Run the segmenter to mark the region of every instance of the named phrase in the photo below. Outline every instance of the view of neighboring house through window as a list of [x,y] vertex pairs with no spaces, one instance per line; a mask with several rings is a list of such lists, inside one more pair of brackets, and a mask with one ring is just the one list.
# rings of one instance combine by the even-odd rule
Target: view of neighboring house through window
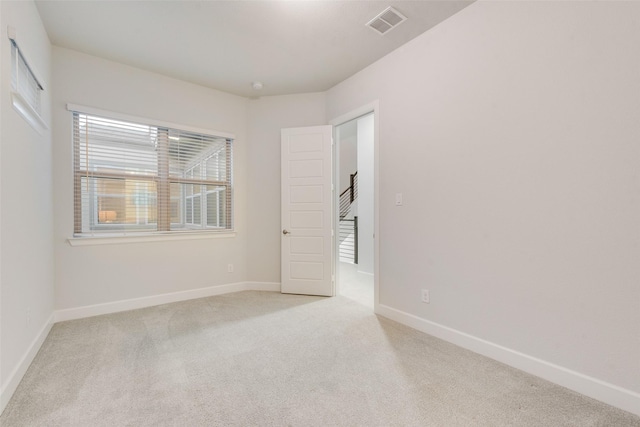
[[74,146],[75,226],[74,235],[81,236],[108,233],[131,233],[232,230],[232,140],[228,138],[164,127],[134,123],[86,114],[73,111],[74,128],[73,133]]

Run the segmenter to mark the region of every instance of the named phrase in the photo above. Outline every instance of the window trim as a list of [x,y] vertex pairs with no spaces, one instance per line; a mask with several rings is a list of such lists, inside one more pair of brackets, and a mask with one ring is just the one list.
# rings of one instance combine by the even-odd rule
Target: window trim
[[80,246],[86,246],[137,243],[162,242],[167,241],[192,240],[228,238],[236,238],[237,232],[235,231],[225,230],[227,231],[195,231],[176,231],[164,234],[150,234],[146,233],[138,235],[133,233],[117,235],[107,234],[96,236],[72,237],[67,238],[68,243],[73,247]]
[[[231,228],[208,227],[180,230],[148,232],[140,232],[102,233],[80,236],[75,234],[66,239],[71,246],[76,246],[138,242],[178,240],[186,240],[214,238],[236,237],[235,223],[233,219],[234,190],[233,181],[233,176],[230,176],[230,187],[232,204],[231,213]],[[81,112],[81,114],[92,115],[130,122],[153,127],[176,129],[188,132],[210,135],[235,141],[235,135],[231,133],[196,127],[115,112],[77,104],[69,103],[65,106],[69,112]],[[178,178],[179,182],[191,181],[195,184],[211,184],[211,182],[195,179]],[[149,181],[157,181],[157,178],[150,178]],[[228,183],[220,181],[220,186]],[[232,154],[231,160],[232,164],[234,157]],[[74,166],[74,177],[76,172]],[[146,176],[141,179],[148,179]]]

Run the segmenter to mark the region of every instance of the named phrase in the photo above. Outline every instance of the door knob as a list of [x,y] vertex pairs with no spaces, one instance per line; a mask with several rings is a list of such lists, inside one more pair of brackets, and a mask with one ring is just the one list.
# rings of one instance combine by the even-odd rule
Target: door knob
[[290,234],[290,232],[288,230],[284,229],[282,233],[285,235]]

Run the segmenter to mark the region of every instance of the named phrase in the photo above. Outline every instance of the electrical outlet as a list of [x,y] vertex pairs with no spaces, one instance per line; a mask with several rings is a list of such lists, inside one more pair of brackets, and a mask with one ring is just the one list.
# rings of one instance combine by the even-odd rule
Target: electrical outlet
[[234,265],[232,264],[228,264],[228,271],[229,273],[233,273],[234,271]]
[[429,290],[425,289],[422,289],[422,293],[421,295],[423,304],[424,303],[430,303],[430,297]]

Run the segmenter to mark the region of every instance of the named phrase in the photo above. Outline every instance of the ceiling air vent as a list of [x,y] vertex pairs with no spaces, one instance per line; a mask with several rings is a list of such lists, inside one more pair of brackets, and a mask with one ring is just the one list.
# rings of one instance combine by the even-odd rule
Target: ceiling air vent
[[384,34],[386,33],[407,19],[405,16],[392,7],[388,7],[374,18],[366,24],[366,25],[374,30],[380,34]]

